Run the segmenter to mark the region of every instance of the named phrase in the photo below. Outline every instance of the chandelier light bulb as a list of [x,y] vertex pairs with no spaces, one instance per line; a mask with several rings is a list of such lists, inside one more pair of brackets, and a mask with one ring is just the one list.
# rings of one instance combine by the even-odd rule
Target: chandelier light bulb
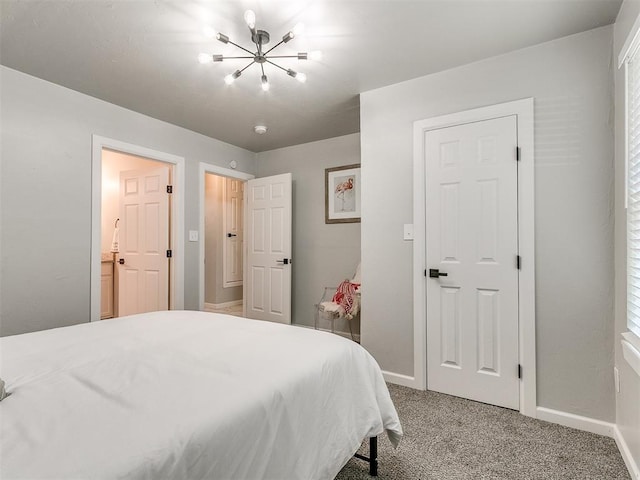
[[289,31],[282,37],[282,41],[285,43],[289,42],[290,40],[294,38],[295,34],[291,31]]
[[201,53],[198,55],[198,59],[199,63],[204,64],[212,63],[213,62],[213,58],[211,54],[205,53]]
[[225,77],[225,79],[224,79],[226,84],[229,85],[233,84],[236,79],[241,75],[241,71],[237,70],[232,74],[230,74]]
[[261,83],[262,89],[264,92],[269,91],[270,88],[270,84],[269,83],[266,75],[262,75],[261,79],[262,85]]
[[204,26],[202,32],[205,37],[211,39],[215,37],[216,36],[216,32],[212,27],[207,25],[208,26]]
[[308,58],[311,60],[318,61],[322,59],[322,52],[318,50],[314,51],[313,51],[308,54]]
[[255,27],[256,18],[255,13],[251,10],[247,10],[244,15],[245,22],[246,22],[249,27],[252,31]]
[[306,74],[298,72],[295,77],[300,83],[305,83],[307,79],[307,78]]
[[305,28],[303,23],[297,23],[292,30],[293,35],[295,36],[299,36],[303,34]]

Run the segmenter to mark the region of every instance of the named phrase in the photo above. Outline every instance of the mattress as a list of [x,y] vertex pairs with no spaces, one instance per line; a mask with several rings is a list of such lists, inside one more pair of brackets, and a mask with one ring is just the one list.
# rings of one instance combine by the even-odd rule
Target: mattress
[[10,395],[0,403],[0,479],[13,479],[333,479],[365,439],[386,432],[395,445],[403,432],[378,365],[367,351],[354,342],[332,334],[309,329],[204,312],[172,311],[152,313],[0,338],[0,374]]

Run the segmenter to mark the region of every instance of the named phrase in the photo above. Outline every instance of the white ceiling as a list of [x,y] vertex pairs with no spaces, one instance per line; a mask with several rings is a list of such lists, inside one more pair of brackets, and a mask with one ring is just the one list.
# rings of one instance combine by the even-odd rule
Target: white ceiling
[[[0,64],[256,152],[347,134],[359,131],[359,93],[593,28],[613,23],[622,0],[324,0],[130,1],[76,0],[32,1],[0,0]],[[196,59],[201,51],[237,56],[236,48],[204,37],[202,27],[208,24],[250,50],[250,34],[243,20],[243,12],[250,7],[257,13],[256,27],[271,33],[271,46],[299,21],[305,23],[305,34],[282,46],[274,54],[295,54],[299,51],[321,50],[324,58],[318,62],[281,61],[282,65],[307,73],[308,81],[303,85],[272,66],[265,67],[272,89],[265,93],[260,89],[259,68],[254,64],[231,86],[224,85],[223,76],[246,64],[242,59],[201,66]],[[252,132],[255,124],[266,124],[270,130],[262,137]]]

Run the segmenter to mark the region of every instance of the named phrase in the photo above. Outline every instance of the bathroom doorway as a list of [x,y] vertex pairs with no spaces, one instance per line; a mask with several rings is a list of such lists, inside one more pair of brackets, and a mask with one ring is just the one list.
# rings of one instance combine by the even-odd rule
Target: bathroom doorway
[[[103,152],[112,151],[156,162],[169,168],[171,177],[172,191],[169,206],[170,215],[169,234],[171,249],[169,264],[169,309],[180,310],[184,308],[184,234],[184,202],[185,180],[185,157],[93,134],[92,138],[91,171],[92,182],[91,219],[91,282],[90,315],[91,321],[100,321],[103,299],[108,295],[104,295],[101,263],[104,253],[112,257],[111,247],[115,225],[115,220],[105,218],[103,227],[102,204],[103,179],[102,174]],[[108,245],[108,252],[103,252],[103,242]],[[107,234],[104,242],[103,233]],[[104,188],[109,187],[105,182]]]
[[173,165],[168,163],[104,148],[102,152],[101,227],[101,252],[100,319],[105,319],[153,311],[172,309],[171,290],[171,261],[172,255],[171,214]]

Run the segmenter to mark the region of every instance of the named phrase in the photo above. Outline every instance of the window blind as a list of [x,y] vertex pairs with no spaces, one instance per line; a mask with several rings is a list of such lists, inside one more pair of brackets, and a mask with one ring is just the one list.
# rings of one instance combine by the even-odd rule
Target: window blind
[[627,310],[627,320],[628,328],[640,337],[640,56],[637,48],[627,61],[627,137],[628,141],[627,176]]

